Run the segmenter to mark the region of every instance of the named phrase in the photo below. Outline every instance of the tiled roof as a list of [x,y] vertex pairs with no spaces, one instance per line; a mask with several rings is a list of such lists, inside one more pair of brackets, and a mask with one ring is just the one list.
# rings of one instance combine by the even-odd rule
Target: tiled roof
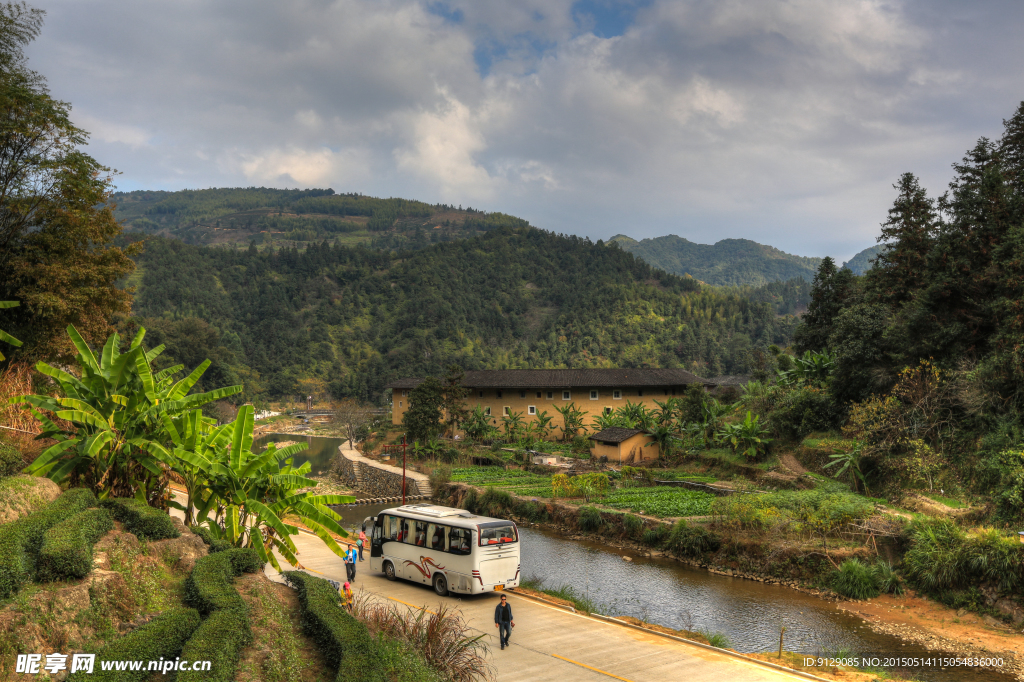
[[615,427],[611,427],[589,436],[589,439],[602,442],[621,443],[638,434],[643,433],[643,431],[638,429],[631,429]]
[[[613,369],[526,369],[466,371],[462,385],[472,388],[561,388],[584,387],[648,387],[681,386],[693,383],[711,383],[683,369],[642,368],[617,368]],[[406,378],[392,382],[386,386],[395,389],[406,389],[413,388],[422,382],[422,378]]]

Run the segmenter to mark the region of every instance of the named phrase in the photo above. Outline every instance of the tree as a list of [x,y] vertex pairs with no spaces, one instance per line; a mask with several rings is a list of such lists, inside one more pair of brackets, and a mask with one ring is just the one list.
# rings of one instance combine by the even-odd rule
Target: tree
[[568,405],[560,407],[556,405],[555,408],[563,418],[563,427],[562,441],[568,441],[576,437],[579,431],[584,428],[583,419],[587,413],[577,409],[574,402],[570,402]]
[[354,448],[357,435],[361,428],[370,422],[373,416],[371,410],[358,404],[354,399],[343,400],[337,407],[332,421],[343,429],[350,443]]
[[469,394],[469,389],[463,386],[463,370],[456,365],[450,365],[447,370],[442,391],[442,408],[445,430],[450,437],[454,437],[455,432],[466,419],[469,414],[465,406],[465,401]]
[[407,441],[428,441],[438,436],[443,430],[442,420],[443,414],[443,397],[444,387],[436,377],[428,377],[410,392],[409,399],[411,404],[401,419],[406,431]]
[[795,332],[795,345],[799,353],[808,350],[817,351],[826,349],[834,320],[842,309],[845,302],[854,289],[854,276],[850,270],[846,269],[837,270],[835,263],[831,257],[824,258],[812,283],[811,301],[800,325]]
[[62,331],[72,323],[87,341],[101,342],[111,330],[113,317],[130,313],[132,289],[117,288],[116,283],[135,269],[129,256],[141,250],[141,241],[121,249],[111,243],[122,231],[108,202],[112,189],[111,171],[80,150],[87,142],[87,132],[71,124],[69,104],[49,97],[43,77],[26,67],[22,48],[39,34],[43,13],[24,4],[10,3],[0,5],[0,111],[5,112],[0,121],[0,274],[0,300],[19,300],[22,305],[9,321],[9,330],[25,343],[18,355],[71,361],[76,352]]
[[935,243],[937,227],[937,216],[934,204],[913,174],[905,172],[894,186],[898,194],[877,240],[886,246],[877,256],[873,266],[867,273],[867,286],[878,300],[893,305],[900,305],[909,301],[926,283],[928,267],[927,259]]

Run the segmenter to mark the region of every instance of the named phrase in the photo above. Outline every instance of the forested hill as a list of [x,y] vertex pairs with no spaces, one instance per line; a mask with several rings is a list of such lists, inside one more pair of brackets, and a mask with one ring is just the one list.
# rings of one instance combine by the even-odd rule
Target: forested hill
[[773,247],[744,239],[724,239],[712,245],[694,243],[675,234],[638,241],[624,235],[617,235],[610,240],[619,244],[622,248],[656,267],[675,274],[688,275],[706,283],[719,286],[763,285],[769,282],[801,278],[811,282],[822,259],[788,254]]
[[875,259],[885,246],[880,244],[868,248],[856,254],[848,261],[844,263],[842,267],[850,270],[856,275],[864,275],[872,266]]
[[474,236],[499,227],[527,227],[528,221],[500,213],[486,213],[473,209],[394,198],[384,199],[355,194],[336,194],[333,189],[288,190],[261,188],[223,188],[199,190],[117,192],[110,199],[116,205],[115,218],[128,230],[176,238],[190,244],[225,244],[245,248],[254,241],[260,249],[272,244],[302,248],[310,243],[323,241],[352,246],[360,243],[375,249],[422,248],[434,243]]
[[191,367],[209,356],[214,364],[204,382],[224,384],[243,381],[249,398],[290,396],[323,387],[332,395],[379,401],[385,383],[392,378],[440,372],[453,361],[466,369],[533,367],[685,367],[703,375],[745,373],[752,345],[789,342],[796,319],[777,316],[771,302],[752,302],[751,295],[777,304],[789,289],[740,292],[702,287],[693,279],[666,274],[614,246],[531,228],[498,228],[480,236],[402,252],[312,243],[303,252],[293,248],[257,250],[198,246],[152,236],[137,261],[134,319],[151,330],[146,342],[167,343],[170,357]]

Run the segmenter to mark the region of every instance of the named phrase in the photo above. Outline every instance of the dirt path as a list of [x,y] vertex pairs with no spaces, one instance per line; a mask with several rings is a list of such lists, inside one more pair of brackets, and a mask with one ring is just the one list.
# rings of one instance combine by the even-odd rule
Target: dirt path
[[802,466],[792,453],[788,452],[780,455],[779,458],[781,464],[795,474],[800,475],[807,473],[807,469]]

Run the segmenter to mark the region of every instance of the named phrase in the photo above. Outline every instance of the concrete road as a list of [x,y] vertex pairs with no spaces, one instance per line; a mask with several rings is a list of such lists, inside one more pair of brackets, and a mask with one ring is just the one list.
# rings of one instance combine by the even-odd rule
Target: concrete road
[[[399,580],[390,583],[382,575],[370,573],[368,554],[365,562],[358,563],[354,588],[413,607],[435,609],[440,602],[458,607],[471,627],[487,636],[489,655],[500,682],[554,682],[583,681],[608,682],[613,679],[628,682],[680,682],[727,681],[731,682],[790,681],[806,678],[770,669],[726,655],[566,611],[508,593],[516,624],[507,649],[501,651],[493,617],[499,594],[438,597],[430,587]],[[302,565],[312,574],[342,582],[346,579],[343,563],[314,536],[301,533],[294,538]],[[283,580],[269,565],[266,574],[274,580]]]

